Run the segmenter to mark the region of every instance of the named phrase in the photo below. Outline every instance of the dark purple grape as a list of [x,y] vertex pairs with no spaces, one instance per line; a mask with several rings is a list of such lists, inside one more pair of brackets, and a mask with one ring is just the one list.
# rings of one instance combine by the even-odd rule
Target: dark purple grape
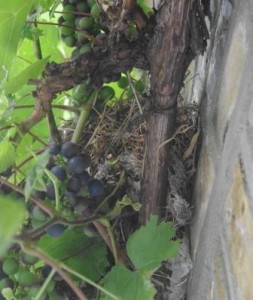
[[92,197],[98,197],[103,195],[104,191],[104,186],[102,182],[100,180],[96,179],[92,179],[88,184],[88,188],[89,192]]
[[81,182],[79,178],[79,177],[74,176],[72,177],[68,180],[67,186],[67,190],[71,192],[77,193],[81,188]]
[[46,186],[46,194],[49,199],[55,199],[55,191],[54,184],[52,183],[48,183]]
[[47,278],[50,273],[52,269],[51,266],[47,265],[44,265],[40,270],[43,278]]
[[41,191],[37,190],[35,192],[35,196],[41,199],[42,200],[44,200],[46,196],[46,192],[45,191]]
[[0,186],[0,191],[5,194],[8,194],[12,192],[12,188],[6,185],[2,184]]
[[89,173],[85,171],[81,173],[78,177],[80,178],[81,182],[81,186],[83,186],[87,185],[91,178],[89,174],[87,174]]
[[55,143],[50,143],[48,149],[49,149],[49,153],[52,155],[56,155],[60,153],[61,149],[61,144]]
[[74,174],[80,174],[85,171],[85,170],[90,164],[90,158],[87,156],[76,156],[72,158],[71,158],[68,163],[68,171]]
[[80,151],[80,149],[78,145],[74,143],[70,142],[67,142],[63,144],[61,148],[61,153],[64,157],[68,158],[68,159],[73,157],[77,155]]
[[[43,279],[44,277],[44,279],[48,277],[52,269],[51,266],[47,265],[45,265],[40,269]],[[56,273],[53,278],[54,281],[62,281],[62,277]]]
[[55,161],[53,157],[51,156],[49,159],[48,164],[47,162],[46,168],[50,170],[54,165],[55,167]]
[[24,264],[29,265],[34,265],[38,260],[39,259],[35,257],[26,253],[22,252],[20,253],[21,255],[21,259]]
[[57,237],[64,233],[65,229],[65,226],[61,224],[56,224],[52,226],[47,229],[46,232],[52,237]]
[[11,166],[4,171],[0,173],[1,176],[5,177],[9,177],[11,175],[12,171],[12,166]]
[[55,165],[57,166],[52,167],[50,171],[56,176],[58,180],[63,181],[67,178],[67,174],[64,168],[60,166]]

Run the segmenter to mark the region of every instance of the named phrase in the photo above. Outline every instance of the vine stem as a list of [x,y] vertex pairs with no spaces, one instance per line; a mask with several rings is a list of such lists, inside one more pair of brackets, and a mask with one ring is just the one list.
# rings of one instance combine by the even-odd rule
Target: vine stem
[[114,195],[124,183],[125,181],[125,173],[123,170],[120,175],[120,177],[115,187],[111,193],[99,204],[94,213],[96,215],[99,211],[108,201],[113,195],[114,197]]
[[51,266],[66,282],[77,296],[79,300],[88,300],[88,299],[83,292],[75,283],[69,275],[65,273],[66,272],[62,269],[65,265],[56,261],[50,257],[41,250],[36,247],[35,247],[30,244],[24,243],[20,243],[20,245],[23,251],[42,260],[47,264]]
[[44,282],[39,291],[35,297],[35,299],[33,300],[40,300],[41,298],[41,297],[46,289],[48,285],[52,279],[56,271],[54,270],[56,269],[52,269],[50,273]]
[[84,127],[87,121],[90,114],[91,109],[93,104],[96,100],[97,99],[98,91],[96,90],[97,91],[93,92],[87,102],[81,106],[80,111],[80,115],[75,129],[71,140],[74,143],[78,143],[79,140],[83,132]]
[[62,266],[63,270],[64,269],[70,273],[81,279],[86,282],[110,297],[115,300],[120,300],[117,296],[111,293],[99,285],[94,282],[90,280],[86,277],[78,273],[70,268],[64,264]]
[[[60,109],[65,110],[79,114],[80,112],[79,108],[71,107],[73,106],[63,105],[51,105],[52,108]],[[12,109],[25,109],[29,108],[34,109],[34,105],[17,105]],[[6,127],[8,127],[3,129],[8,129],[12,127],[10,126]]]
[[134,95],[135,100],[139,109],[140,115],[143,115],[143,110],[140,104],[136,90],[136,88],[135,87],[129,71],[128,70],[127,75],[128,81],[132,90],[132,91]]

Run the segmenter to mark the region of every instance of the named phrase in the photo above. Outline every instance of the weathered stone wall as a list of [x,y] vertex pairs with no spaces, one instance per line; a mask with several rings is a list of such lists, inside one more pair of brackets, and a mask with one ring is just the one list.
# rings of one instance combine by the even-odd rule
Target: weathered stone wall
[[211,25],[211,37],[206,55],[198,59],[196,63],[196,76],[193,83],[191,97],[201,103],[202,137],[202,146],[198,168],[194,197],[194,217],[191,228],[191,251],[193,262],[193,268],[188,283],[188,299],[195,300],[216,299],[253,300],[253,286],[252,282],[253,262],[253,0],[240,0],[231,2],[227,0],[212,0],[211,5],[212,18]]

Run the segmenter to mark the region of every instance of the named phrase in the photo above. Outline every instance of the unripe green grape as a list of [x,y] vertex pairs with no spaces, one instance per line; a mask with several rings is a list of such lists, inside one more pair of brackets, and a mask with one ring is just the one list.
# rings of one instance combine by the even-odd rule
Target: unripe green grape
[[79,16],[75,18],[75,27],[78,27],[79,25],[79,20],[83,17]]
[[94,23],[93,19],[90,17],[83,17],[79,20],[78,25],[81,29],[91,29],[93,27]]
[[37,277],[32,273],[28,270],[23,269],[18,272],[17,280],[20,285],[24,287],[29,287],[36,283],[37,279]]
[[70,36],[73,35],[73,34],[75,30],[74,26],[75,24],[71,22],[66,21],[62,23],[61,30],[61,34],[66,36]]
[[117,84],[120,88],[125,89],[129,84],[128,80],[126,76],[121,76],[121,77],[117,83]]
[[82,54],[86,54],[91,52],[92,50],[91,45],[89,44],[85,44],[87,45],[84,45],[80,48],[79,53]]
[[72,36],[67,36],[63,38],[62,37],[63,42],[69,47],[74,47],[76,42],[75,38]]
[[96,0],[87,0],[88,5],[91,7],[96,3]]
[[8,258],[4,260],[2,267],[4,272],[8,275],[13,275],[17,273],[19,268],[19,264],[17,260],[13,258]]
[[73,21],[75,18],[75,14],[72,13],[75,11],[75,7],[72,5],[67,5],[63,7],[63,18],[66,20]]
[[84,2],[79,2],[76,6],[78,12],[88,13],[89,11],[89,7],[87,3],[83,1]]
[[88,43],[89,41],[85,36],[83,32],[82,31],[78,31],[77,33],[76,31],[76,38],[78,42],[82,42],[82,44]]
[[26,253],[22,252],[21,253],[21,259],[24,264],[29,265],[34,265],[38,260],[39,259],[35,257]]
[[95,18],[98,18],[101,12],[101,10],[99,6],[98,6],[96,2],[91,8],[90,14]]
[[104,86],[106,87],[103,87],[99,93],[98,97],[100,98],[98,99],[105,100],[110,99],[114,97],[115,96],[115,92],[113,88],[109,86]]

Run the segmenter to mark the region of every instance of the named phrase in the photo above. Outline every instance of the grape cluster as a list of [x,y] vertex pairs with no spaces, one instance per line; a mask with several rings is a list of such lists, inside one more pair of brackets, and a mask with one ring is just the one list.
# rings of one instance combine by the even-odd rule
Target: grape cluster
[[[72,210],[76,215],[88,216],[92,215],[92,211],[101,198],[104,194],[104,184],[99,180],[91,177],[87,171],[87,169],[90,165],[90,159],[88,155],[81,153],[79,145],[71,142],[66,142],[63,144],[51,143],[48,148],[48,150],[54,163],[50,164],[49,169],[60,183],[59,194],[62,205],[67,208]],[[36,191],[35,195],[43,200],[50,201],[55,200],[56,194],[54,183],[50,181],[46,184],[46,191]],[[35,228],[39,226],[47,220],[47,216],[39,207],[35,206],[31,209],[32,221],[32,226]],[[56,237],[60,235],[64,232],[65,228],[62,224],[55,224],[46,230],[49,235],[53,237]]]
[[[49,267],[46,265],[42,267],[35,267],[38,260],[36,257],[29,255],[25,253],[21,250],[11,251],[11,252],[8,256],[4,257],[0,263],[0,300],[5,299],[2,293],[5,288],[9,288],[13,290],[15,294],[16,299],[32,299],[36,296],[40,289],[42,284],[45,279],[44,269]],[[62,299],[62,296],[57,293],[55,288],[57,284],[57,279],[60,279],[55,275],[54,281],[51,281],[46,290],[40,299]]]
[[[102,26],[99,22],[99,17],[101,13],[101,9],[97,4],[95,0],[79,1],[81,0],[64,0],[63,5],[62,16],[58,19],[58,23],[60,26],[61,37],[63,41],[67,46],[72,47],[76,47],[72,55],[74,57],[77,55],[90,53],[93,48],[96,52],[96,45],[102,44],[103,40],[106,36],[104,33],[101,33]],[[92,42],[96,36],[96,42],[92,44]],[[104,31],[107,29],[103,27]]]

